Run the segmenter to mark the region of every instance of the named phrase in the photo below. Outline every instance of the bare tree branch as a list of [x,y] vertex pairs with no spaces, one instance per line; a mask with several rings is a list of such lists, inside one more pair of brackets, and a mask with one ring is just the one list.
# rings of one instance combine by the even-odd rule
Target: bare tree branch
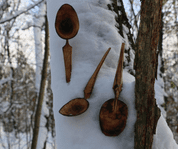
[[41,3],[45,1],[46,0],[40,0],[38,1],[33,4],[32,4],[29,6],[24,10],[20,10],[16,12],[15,13],[15,14],[5,18],[0,21],[0,24],[2,24],[8,21],[10,21],[15,18],[16,18],[22,14],[28,11],[36,6]]
[[137,18],[134,11],[133,5],[133,1],[131,0],[129,0],[131,6],[131,10],[134,17],[134,23],[137,29],[138,32],[138,27],[137,22],[138,24],[137,19]]

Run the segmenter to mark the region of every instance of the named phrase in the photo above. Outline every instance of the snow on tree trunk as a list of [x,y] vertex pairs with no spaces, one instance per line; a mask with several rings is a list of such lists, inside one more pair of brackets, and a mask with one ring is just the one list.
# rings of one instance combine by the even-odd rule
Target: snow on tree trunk
[[[118,33],[117,24],[115,19],[116,13],[109,10],[108,8],[108,4],[112,5],[112,1],[108,0],[52,0],[54,1],[48,0],[47,3],[49,27],[50,32],[51,67],[53,96],[54,102],[53,106],[55,120],[57,149],[91,149],[95,148],[100,149],[134,149],[134,125],[136,120],[135,99],[134,89],[135,85],[135,78],[125,70],[123,70],[123,88],[119,97],[120,100],[127,104],[128,108],[128,116],[126,126],[123,132],[119,136],[113,137],[105,136],[100,129],[99,116],[100,109],[104,102],[114,97],[114,93],[112,88],[113,84],[118,60],[120,52],[121,44],[125,41],[125,51],[130,47],[128,42]],[[65,45],[66,41],[58,36],[55,29],[55,21],[57,12],[61,6],[66,3],[70,4],[77,12],[80,26],[78,34],[74,38],[69,39],[69,43],[72,48],[72,67],[71,80],[68,84],[66,80],[64,63],[62,47]],[[88,100],[89,104],[89,108],[82,114],[77,116],[64,116],[59,113],[60,108],[74,98],[84,98],[84,89],[86,85],[104,54],[110,46],[111,50],[101,68],[95,83],[92,94]],[[154,144],[154,149],[168,147],[165,149],[176,149],[176,145],[171,132],[167,126],[163,117],[161,117],[158,123],[157,133]],[[127,29],[124,25],[124,33]],[[125,60],[127,55],[125,53]]]

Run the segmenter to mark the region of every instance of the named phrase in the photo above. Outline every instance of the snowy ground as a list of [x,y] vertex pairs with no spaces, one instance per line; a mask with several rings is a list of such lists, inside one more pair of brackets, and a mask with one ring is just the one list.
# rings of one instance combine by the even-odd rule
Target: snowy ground
[[[56,139],[57,147],[61,149],[95,149],[93,148],[102,149],[134,149],[134,124],[136,120],[136,113],[134,105],[134,91],[135,81],[134,77],[124,70],[123,77],[123,89],[120,95],[119,99],[125,102],[129,108],[126,129],[117,137],[107,137],[101,132],[99,124],[99,112],[102,105],[105,101],[114,97],[114,93],[112,88],[121,46],[122,42],[125,42],[127,49],[129,45],[117,32],[115,18],[115,14],[107,9],[107,5],[111,1],[109,0],[54,0],[47,0],[48,16],[50,31],[51,68],[52,72],[52,88],[54,96],[54,111],[56,131],[57,135]],[[56,14],[61,5],[66,3],[72,5],[75,9],[79,17],[80,27],[79,31],[75,38],[69,40],[69,44],[73,47],[73,53],[72,57],[73,59],[71,80],[70,83],[66,83],[65,78],[65,72],[62,49],[65,44],[65,40],[61,39],[57,34],[54,26]],[[111,46],[111,50],[106,59],[98,75],[92,95],[88,100],[90,105],[87,111],[79,116],[71,117],[65,117],[58,112],[62,106],[72,99],[79,97],[84,97],[83,91],[87,83],[105,52]],[[157,132],[154,138],[153,149],[178,149],[178,146],[173,139],[172,133],[168,127],[162,115],[158,123]],[[156,96],[158,103],[162,103],[161,89],[157,86]],[[161,82],[157,81],[158,85]]]

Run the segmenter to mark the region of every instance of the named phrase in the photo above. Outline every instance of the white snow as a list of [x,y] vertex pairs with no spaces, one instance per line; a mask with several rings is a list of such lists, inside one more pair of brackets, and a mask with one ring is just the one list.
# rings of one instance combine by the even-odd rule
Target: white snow
[[[129,108],[128,115],[127,124],[123,132],[118,137],[110,137],[106,136],[101,132],[99,124],[99,112],[102,105],[105,101],[114,97],[114,93],[112,88],[119,56],[121,44],[125,41],[118,33],[118,31],[115,26],[115,14],[108,10],[107,9],[107,4],[111,2],[107,0],[47,0],[48,18],[50,30],[50,40],[51,62],[52,85],[54,104],[54,110],[56,133],[56,143],[58,148],[63,149],[95,149],[93,148],[102,149],[134,149],[134,124],[136,120],[136,115],[134,94],[135,78],[124,70],[123,75],[123,89],[120,95],[119,99],[125,102]],[[66,41],[57,36],[54,25],[57,11],[65,3],[72,5],[78,14],[80,24],[80,28],[78,34],[74,38],[69,40],[69,44],[73,47],[72,64],[72,74],[70,83],[66,83],[64,63],[62,49]],[[83,91],[87,83],[105,52],[111,46],[111,50],[106,59],[98,75],[91,97],[88,99],[89,103],[89,107],[87,111],[79,116],[71,117],[66,117],[60,114],[59,113],[59,109],[70,100],[79,97],[84,97]],[[172,134],[166,123],[162,115],[158,122],[157,133],[154,138],[153,149],[177,149],[178,147],[173,139]],[[161,97],[156,93],[157,98]]]
[[173,138],[173,134],[167,124],[165,118],[164,120],[163,116],[162,114],[158,122],[157,126],[156,135],[154,135],[153,149],[178,149],[178,146]]
[[6,77],[8,78],[4,78],[0,80],[0,86],[9,81],[13,80],[12,77]]

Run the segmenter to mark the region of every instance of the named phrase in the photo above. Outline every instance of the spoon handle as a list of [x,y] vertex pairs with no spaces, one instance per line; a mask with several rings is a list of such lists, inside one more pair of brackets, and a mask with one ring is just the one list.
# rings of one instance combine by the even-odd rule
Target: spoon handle
[[115,93],[115,96],[114,109],[116,109],[117,105],[118,98],[120,93],[122,89],[123,79],[122,75],[123,73],[123,69],[124,53],[124,49],[125,45],[126,44],[122,43],[120,54],[120,58],[119,59],[117,68],[115,78],[113,85],[113,89]]
[[68,39],[66,40],[66,44],[63,48],[64,61],[65,67],[66,79],[67,83],[70,82],[71,75],[72,65],[72,48],[69,44]]
[[95,84],[96,78],[98,73],[100,69],[108,54],[111,49],[110,47],[106,52],[102,58],[95,71],[90,79],[87,84],[84,91],[84,95],[85,99],[88,99],[90,96],[92,92],[94,84]]

